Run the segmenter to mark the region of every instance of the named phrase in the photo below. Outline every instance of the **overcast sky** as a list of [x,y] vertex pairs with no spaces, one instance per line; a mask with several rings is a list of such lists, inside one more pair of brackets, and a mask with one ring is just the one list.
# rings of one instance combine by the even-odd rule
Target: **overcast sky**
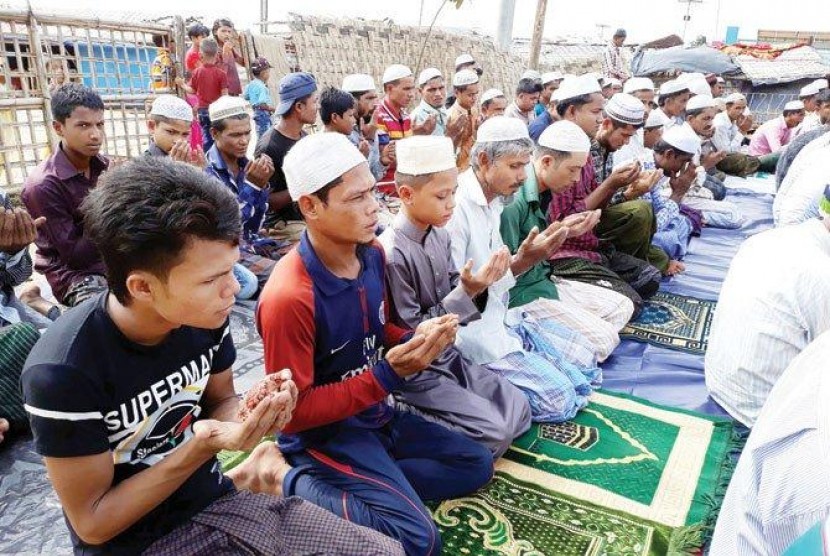
[[[573,36],[598,37],[598,25],[607,25],[606,39],[616,27],[625,27],[632,42],[646,41],[673,33],[682,35],[687,4],[676,0],[549,0],[545,24],[545,36],[549,38]],[[759,28],[813,31],[825,30],[827,0],[791,0],[787,3],[780,0],[704,0],[691,5],[691,17],[686,35],[688,41],[703,33],[709,40],[724,38],[726,26],[740,26],[740,38],[754,39]],[[381,19],[388,17],[402,24],[418,24],[421,4],[418,0],[270,0],[269,20],[284,19],[289,10],[304,14]],[[198,15],[212,18],[222,14],[229,16],[239,27],[249,27],[259,19],[260,0],[140,0],[136,2],[120,4],[131,13]],[[500,0],[465,0],[462,8],[456,9],[450,1],[438,19],[438,26],[471,28],[494,36],[497,23]],[[514,37],[530,37],[537,0],[515,0]],[[71,8],[75,14],[80,10],[107,15],[107,7],[117,3],[98,0],[71,0]],[[67,9],[67,0],[32,0],[33,9],[50,12]],[[443,0],[423,0],[424,24],[428,24]],[[0,0],[0,6],[26,6],[22,0]]]

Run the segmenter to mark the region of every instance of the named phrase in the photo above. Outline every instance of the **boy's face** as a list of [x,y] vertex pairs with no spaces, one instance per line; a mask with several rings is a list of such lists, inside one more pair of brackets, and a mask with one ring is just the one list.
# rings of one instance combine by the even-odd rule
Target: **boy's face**
[[453,169],[433,174],[427,183],[416,186],[402,185],[397,189],[405,212],[412,220],[429,226],[442,227],[447,224],[452,216],[455,205],[455,193],[457,189],[457,169]]
[[427,82],[420,90],[422,98],[431,106],[434,108],[442,107],[446,98],[446,89],[443,78],[439,77],[435,77]]
[[251,128],[250,117],[243,120],[231,119],[227,120],[224,130],[220,132],[215,129],[211,129],[212,136],[217,145],[218,150],[231,156],[238,158],[246,156],[251,134]]
[[63,123],[54,121],[54,129],[66,147],[84,156],[92,157],[97,155],[100,151],[105,138],[104,119],[104,111],[78,106],[71,113]]
[[331,124],[332,130],[345,135],[350,134],[354,128],[356,122],[355,109],[351,108],[346,110],[342,116],[336,114],[332,115]]
[[191,123],[181,120],[170,120],[167,122],[157,121],[150,119],[147,123],[148,128],[153,138],[154,143],[165,153],[169,153],[175,143],[180,140],[189,141],[191,130]]
[[262,71],[261,71],[259,75],[259,79],[263,80],[262,81],[267,83],[269,79],[270,75],[270,69],[266,69]]
[[145,272],[138,272],[128,277],[128,286],[135,275],[146,282],[146,286],[138,288],[140,294],[136,296],[140,302],[149,303],[154,311],[164,320],[176,326],[189,326],[206,329],[215,329],[223,326],[230,314],[240,287],[233,274],[233,267],[239,258],[239,248],[227,242],[192,238],[185,246],[179,261],[169,272],[165,280]]
[[197,35],[192,38],[193,43],[194,47],[198,49],[202,42],[206,36],[202,35]]
[[220,26],[216,32],[216,36],[219,42],[223,43],[232,40],[234,32],[234,28],[226,26]]
[[368,244],[374,240],[377,227],[379,206],[374,195],[375,180],[369,169],[368,163],[363,162],[342,175],[343,181],[329,190],[327,203],[323,203],[319,198],[313,195],[304,196],[299,199],[300,209],[310,230],[327,238],[329,242],[339,245],[344,248],[351,248],[357,244]]
[[480,91],[479,84],[475,83],[467,86],[464,91],[456,91],[456,97],[459,104],[463,109],[470,110],[475,105]]
[[603,120],[603,115],[604,99],[600,93],[593,93],[591,96],[591,102],[583,105],[573,107],[568,109],[573,115],[567,118],[575,123],[591,138],[595,138],[598,131]]
[[537,177],[546,188],[554,193],[560,193],[569,189],[579,181],[582,169],[588,158],[588,152],[584,153],[571,153],[568,157],[561,161],[557,161],[551,156],[544,156],[540,159],[537,167],[539,168]]

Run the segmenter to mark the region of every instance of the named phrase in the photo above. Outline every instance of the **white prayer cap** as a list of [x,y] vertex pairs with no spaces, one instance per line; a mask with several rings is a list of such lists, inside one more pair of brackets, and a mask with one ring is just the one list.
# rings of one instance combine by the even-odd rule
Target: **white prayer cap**
[[418,80],[418,86],[423,86],[429,81],[437,77],[443,77],[441,72],[437,68],[432,67],[424,69],[419,75]]
[[407,138],[396,142],[397,171],[401,173],[415,176],[445,171],[456,167],[456,161],[455,150],[451,139],[444,136],[425,136],[421,135]]
[[688,102],[686,108],[686,112],[697,110],[716,107],[715,101],[711,95],[701,95],[703,94],[692,97]]
[[804,104],[801,100],[791,101],[786,103],[784,107],[784,111],[791,111],[804,110]]
[[670,95],[684,91],[690,90],[687,84],[677,79],[667,81],[660,86],[659,91],[660,96]]
[[617,86],[622,87],[622,83],[619,79],[615,78],[611,77],[613,78],[606,78],[603,85],[603,88],[607,86]]
[[302,196],[314,193],[355,167],[362,163],[366,163],[366,159],[345,135],[335,132],[323,132],[309,135],[296,143],[286,155],[282,165],[291,199],[295,202]]
[[721,84],[725,84],[725,80],[724,78],[720,76],[716,76],[716,82]]
[[726,108],[726,103],[723,97],[718,97],[714,99],[715,106],[719,112],[725,110]]
[[698,72],[683,72],[675,78],[682,83],[689,83],[694,80],[701,79],[705,80],[705,74]]
[[645,110],[642,102],[632,95],[625,93],[617,93],[610,98],[606,104],[604,109],[607,116],[612,119],[624,124],[639,126],[643,124],[645,114]]
[[732,104],[738,102],[746,102],[746,98],[743,94],[739,93],[732,93],[724,99],[727,104]]
[[632,77],[626,81],[623,88],[623,92],[628,93],[644,90],[649,90],[653,91],[655,88],[653,81],[649,78],[645,77]]
[[529,69],[523,73],[521,77],[522,79],[526,79],[541,80],[541,73],[535,70]]
[[685,124],[673,126],[663,132],[662,140],[682,152],[695,155],[699,153],[701,146],[701,140],[689,125]]
[[352,93],[359,92],[375,91],[376,87],[373,78],[367,74],[351,74],[344,77],[343,82],[341,87],[344,91]]
[[481,143],[493,142],[512,141],[523,139],[529,139],[528,128],[521,119],[503,116],[496,116],[486,120],[478,129],[477,133],[476,142]]
[[541,79],[543,85],[546,85],[554,81],[561,81],[563,78],[563,74],[557,70],[552,72],[547,72],[542,74]]
[[799,95],[800,98],[810,97],[818,94],[821,90],[816,82],[807,85],[801,88]]
[[151,116],[159,116],[173,120],[179,120],[189,122],[193,122],[193,109],[186,101],[172,94],[161,94],[153,101],[150,113]]
[[699,79],[695,78],[690,80],[685,83],[687,87],[692,94],[696,96],[703,95],[707,95],[711,96],[711,88],[707,81],[703,78]]
[[571,74],[567,73],[563,75],[563,80],[571,78],[573,78],[578,77],[574,74]]
[[819,86],[820,90],[826,89],[830,87],[828,84],[828,80],[826,79],[818,79],[813,82],[813,83]]
[[474,64],[475,62],[474,58],[469,54],[460,54],[455,60],[455,66],[456,68],[462,65],[469,64]]
[[589,75],[579,76],[565,79],[557,90],[552,94],[552,99],[558,101],[563,101],[572,98],[588,94],[596,93],[600,93],[601,91],[598,81]]
[[664,114],[662,110],[651,110],[645,122],[644,127],[647,129],[649,129],[666,126],[670,121],[668,117]]
[[404,65],[398,64],[394,64],[388,67],[387,67],[382,76],[382,83],[385,84],[407,77],[412,76],[413,74],[410,68]]
[[453,87],[460,87],[469,85],[474,84],[479,82],[478,74],[474,71],[469,69],[465,69],[456,73],[453,77]]
[[241,97],[231,96],[225,95],[209,105],[209,118],[211,122],[219,121],[231,117],[244,114],[249,114],[249,104]]
[[570,121],[564,120],[559,120],[548,126],[538,139],[538,145],[563,152],[587,153],[590,151],[591,141],[584,131],[577,125]]
[[600,73],[596,72],[591,72],[584,74],[584,75],[596,80],[597,80],[598,83],[603,80],[603,76]]
[[489,89],[482,94],[480,100],[480,104],[484,105],[484,103],[499,97],[505,97],[504,93],[501,90],[493,88],[494,89]]

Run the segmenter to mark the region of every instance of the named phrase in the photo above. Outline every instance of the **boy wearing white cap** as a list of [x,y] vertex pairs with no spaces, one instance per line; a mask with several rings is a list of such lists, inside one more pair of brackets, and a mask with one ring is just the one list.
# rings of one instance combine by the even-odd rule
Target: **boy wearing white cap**
[[444,105],[446,98],[446,88],[443,76],[438,68],[426,68],[419,74],[417,86],[421,97],[421,102],[411,113],[413,135],[429,135],[442,136],[446,135],[447,111]]
[[201,148],[190,148],[190,137],[193,119],[193,109],[186,101],[173,95],[164,94],[157,97],[153,102],[147,124],[148,130],[152,137],[148,148],[144,154],[148,156],[169,156],[173,160],[191,163],[203,169],[206,165],[205,155]]
[[[534,227],[541,230],[547,227],[545,212],[553,193],[564,191],[575,185],[583,167],[588,161],[591,140],[575,123],[561,120],[548,127],[539,139],[533,159],[526,169],[527,177],[523,185],[503,211],[500,224],[501,237],[511,252],[515,253]],[[553,278],[549,262],[543,259],[517,278],[516,285],[510,290],[510,307],[522,306],[538,299],[550,299],[549,307],[558,310],[557,321],[584,335],[593,345],[598,360],[603,361],[619,343],[618,331],[630,320],[634,310],[632,302],[625,296],[614,291],[585,283]],[[566,216],[562,223],[575,236],[581,235],[594,227],[599,222],[600,210]]]
[[481,107],[481,123],[492,117],[504,115],[508,103],[504,93],[498,89],[489,89],[481,95],[480,103]]
[[655,97],[655,87],[653,82],[650,78],[642,77],[632,77],[625,82],[622,92],[631,94],[642,101],[647,113],[658,107],[654,101]]
[[677,79],[667,81],[660,86],[659,91],[659,96],[657,102],[658,106],[657,110],[663,113],[668,119],[669,123],[665,126],[666,130],[672,127],[683,123],[683,114],[685,110],[686,104],[691,97],[691,93],[687,82],[678,77]]
[[805,117],[797,132],[799,134],[809,131],[821,125],[820,121],[820,117],[818,113],[818,106],[817,97],[821,90],[820,86],[814,82],[802,88],[799,95],[799,99],[804,103],[805,113]]
[[[395,177],[402,206],[393,223],[379,238],[387,254],[386,280],[392,323],[414,330],[424,320],[449,313],[458,315],[461,325],[478,319],[487,302],[486,289],[507,271],[511,255],[505,250],[497,251],[477,273],[471,272],[471,261],[459,272],[452,261],[449,234],[443,228],[453,212],[457,173],[454,149],[449,138],[429,137],[412,137],[397,143],[398,169]],[[409,378],[394,393],[401,409],[410,410],[426,419],[443,425],[487,446],[496,458],[504,454],[513,440],[529,428],[531,420],[530,406],[522,391],[503,378],[463,357],[457,347],[451,345],[428,369]]]
[[380,144],[381,160],[387,168],[386,172],[376,185],[379,193],[394,197],[396,194],[394,182],[395,162],[395,141],[413,135],[412,120],[406,109],[414,100],[415,92],[415,82],[411,69],[401,64],[393,64],[385,69],[382,79],[384,97],[382,102],[375,112],[375,120],[377,124]]
[[456,73],[453,78],[453,87],[456,100],[448,111],[447,135],[451,138],[457,154],[457,168],[461,173],[470,166],[470,152],[475,141],[476,132],[479,122],[479,114],[477,106],[477,100],[479,93],[479,77],[474,71],[467,69]]
[[[520,276],[545,259],[562,244],[569,230],[559,222],[541,229],[532,229],[511,258],[508,273],[488,287],[486,305],[479,320],[469,323],[459,331],[460,347],[465,356],[499,374],[523,390],[529,399],[534,420],[558,422],[572,418],[585,405],[594,385],[599,383],[601,372],[597,366],[594,346],[580,334],[557,322],[557,310],[548,299],[538,299],[518,307],[508,309],[510,291],[516,283],[515,276]],[[502,116],[489,119],[480,128],[472,154],[472,167],[458,177],[457,205],[447,226],[451,238],[452,260],[456,268],[468,268],[477,273],[487,266],[495,254],[504,249],[500,226],[505,200],[520,189],[526,178],[525,168],[529,161],[533,145],[521,120]]]
[[754,133],[749,145],[749,154],[759,157],[761,163],[759,167],[760,171],[772,173],[783,149],[795,135],[796,129],[804,119],[805,114],[803,102],[798,100],[788,102],[784,107],[783,114],[762,124]]
[[267,154],[261,154],[251,162],[246,155],[252,131],[252,125],[247,102],[240,97],[224,96],[209,106],[211,133],[214,144],[206,154],[207,164],[205,172],[219,179],[235,196],[239,203],[242,220],[242,240],[240,246],[240,264],[256,275],[259,285],[264,285],[274,267],[274,261],[280,257],[279,251],[286,246],[261,234],[270,193],[269,180],[274,172],[273,162]]
[[258,328],[263,339],[265,367],[270,372],[289,367],[300,392],[293,417],[277,441],[292,467],[281,486],[285,496],[298,495],[352,522],[371,527],[401,542],[408,554],[438,555],[441,551],[441,536],[421,500],[437,501],[467,495],[488,482],[494,469],[491,451],[464,436],[412,414],[396,410],[385,401],[409,377],[427,368],[454,341],[459,319],[450,314],[421,322],[414,331],[398,327],[390,321],[385,286],[385,259],[382,247],[375,242],[379,207],[374,194],[374,182],[364,157],[343,135],[319,132],[300,141],[284,160],[290,193],[308,224],[299,245],[279,262],[261,297],[257,312]]
[[546,112],[551,102],[552,95],[559,86],[563,78],[562,72],[554,71],[541,74],[541,81],[543,88],[540,95],[540,98],[534,109],[534,117],[538,117]]

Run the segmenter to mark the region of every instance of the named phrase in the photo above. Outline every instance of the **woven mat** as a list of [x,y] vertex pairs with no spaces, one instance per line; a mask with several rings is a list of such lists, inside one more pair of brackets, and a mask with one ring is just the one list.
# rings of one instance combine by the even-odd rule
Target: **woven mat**
[[663,292],[659,292],[644,303],[643,309],[637,319],[629,323],[620,333],[621,338],[644,342],[654,345],[695,354],[704,354],[708,345],[708,338],[716,302],[702,300],[691,297]]

